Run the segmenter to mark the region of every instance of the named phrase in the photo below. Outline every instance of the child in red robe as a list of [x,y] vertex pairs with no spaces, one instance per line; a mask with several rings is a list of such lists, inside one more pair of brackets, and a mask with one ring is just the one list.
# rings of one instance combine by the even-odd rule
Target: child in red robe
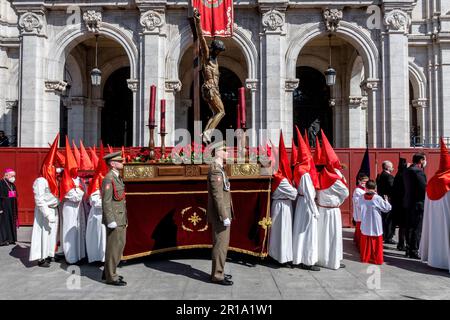
[[360,199],[359,203],[361,215],[361,232],[360,249],[361,261],[365,263],[379,264],[379,265],[383,264],[383,232],[382,213],[389,212],[392,208],[386,197],[384,199],[376,193],[376,182],[370,179],[366,184],[366,192]]

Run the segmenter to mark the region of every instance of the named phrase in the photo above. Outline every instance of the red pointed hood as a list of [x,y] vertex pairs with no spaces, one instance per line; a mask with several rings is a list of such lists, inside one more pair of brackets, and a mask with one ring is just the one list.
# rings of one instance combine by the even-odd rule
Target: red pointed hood
[[69,141],[66,135],[66,154],[64,171],[60,185],[60,200],[64,199],[65,195],[72,189],[75,188],[75,184],[72,178],[76,178],[78,175],[78,167],[74,156],[71,150]]
[[342,168],[340,161],[331,145],[323,131],[324,130],[321,130],[322,138],[322,148],[321,153],[322,151],[321,157],[318,164],[328,166],[330,171],[335,171],[331,169],[337,169],[341,170]]
[[73,153],[76,160],[76,162],[79,169],[81,166],[81,155],[74,141],[75,140],[72,140],[73,148]]
[[320,161],[321,155],[322,157],[321,146],[317,135],[315,138],[316,142],[316,146],[313,159],[315,164],[318,165]]
[[305,173],[309,173],[315,188],[319,187],[318,178],[316,168],[314,164],[312,155],[308,146],[301,135],[299,130],[296,126],[296,130],[298,141],[298,151],[297,164],[294,170],[294,181],[296,186],[298,186],[300,182],[301,178]]
[[305,142],[308,148],[308,149],[312,155],[311,150],[311,149],[307,133],[307,132],[305,129],[304,140]]
[[57,163],[60,168],[64,168],[65,164],[65,155],[59,151],[57,149],[56,154]]
[[289,160],[285,146],[282,131],[280,131],[279,152],[279,165],[278,170],[274,175],[274,180],[272,184],[272,192],[274,192],[278,187],[283,179],[287,179],[291,184],[292,182],[292,173]]
[[100,157],[98,160],[98,165],[95,170],[95,173],[92,179],[89,184],[88,191],[86,196],[88,199],[90,195],[96,191],[101,189],[102,182],[104,178],[108,171],[108,167],[104,159],[103,158],[105,154],[104,153],[104,149],[102,144],[100,147]]
[[435,174],[428,182],[426,191],[427,195],[430,200],[438,200],[447,194],[450,190],[450,155],[446,146],[443,139],[441,137],[440,142],[440,163],[438,171]]
[[290,163],[291,167],[294,167],[297,161],[297,155],[298,157],[297,148],[296,146],[293,138],[292,137],[291,146],[291,158]]
[[90,156],[94,168],[97,168],[99,159],[96,152],[95,147],[94,145],[94,148],[89,147]]
[[49,187],[52,194],[56,197],[58,197],[58,188],[56,176],[56,172],[55,163],[57,159],[56,155],[59,142],[59,132],[55,138],[53,143],[49,151],[43,161],[41,166],[40,175],[48,181]]
[[80,170],[81,170],[87,171],[94,170],[94,166],[86,150],[82,141],[80,139]]

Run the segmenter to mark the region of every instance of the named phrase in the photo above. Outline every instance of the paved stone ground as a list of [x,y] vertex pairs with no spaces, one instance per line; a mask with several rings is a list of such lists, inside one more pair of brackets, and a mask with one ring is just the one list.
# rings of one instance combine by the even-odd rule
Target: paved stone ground
[[[323,269],[319,273],[297,269],[280,268],[269,259],[263,260],[230,252],[225,272],[233,274],[234,286],[226,287],[215,285],[208,282],[210,267],[209,250],[189,250],[157,255],[126,262],[121,265],[119,272],[128,283],[128,287],[114,287],[103,284],[100,280],[102,270],[100,265],[85,264],[80,267],[68,266],[64,263],[53,263],[49,269],[40,268],[28,261],[30,229],[20,229],[19,240],[24,241],[14,246],[0,247],[0,299],[250,299],[254,300],[281,299],[432,299],[450,299],[450,273],[445,270],[439,270],[431,268],[421,262],[404,258],[403,253],[392,248],[385,250],[385,264],[379,268],[359,262],[359,255],[352,242],[353,229],[344,229],[344,262],[346,268],[335,271]],[[82,275],[72,282],[71,270],[75,270]],[[379,273],[379,288],[373,287],[377,283],[373,278]],[[75,284],[79,283],[79,289],[67,289]]]

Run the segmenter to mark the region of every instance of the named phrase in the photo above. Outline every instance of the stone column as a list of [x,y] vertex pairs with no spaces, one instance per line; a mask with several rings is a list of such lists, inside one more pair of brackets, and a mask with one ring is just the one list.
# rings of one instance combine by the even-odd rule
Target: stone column
[[366,119],[365,111],[366,111],[365,99],[361,96],[350,96],[348,100],[348,126],[349,130],[348,135],[349,135],[349,139],[348,148],[358,148],[365,147]]
[[[5,135],[10,136],[11,132],[7,131],[6,127],[8,124],[8,119],[7,121],[8,116],[6,108],[6,103],[7,95],[6,97],[7,90],[3,89],[4,90],[0,90],[0,130],[5,131]],[[7,78],[8,79],[7,75],[8,71],[7,58],[7,49],[3,47],[0,47],[0,88],[8,88]]]
[[[279,140],[279,129],[282,128],[285,141],[290,141],[292,136],[292,110],[290,113],[286,110],[285,101],[285,70],[285,39],[286,35],[285,30],[285,14],[286,4],[275,2],[260,4],[260,8],[262,15],[263,32],[261,35],[261,57],[262,61],[261,80],[261,101],[262,109],[261,122],[266,124],[267,136],[273,143],[277,145]],[[290,108],[292,109],[292,102]]]
[[382,136],[384,133],[382,129],[383,125],[382,121],[381,112],[380,102],[378,88],[379,79],[366,79],[361,85],[363,91],[365,91],[367,95],[367,119],[366,119],[368,135],[368,146],[374,148],[379,147],[383,147],[382,142]]
[[440,42],[440,57],[441,63],[438,68],[439,80],[440,104],[438,107],[438,136],[450,137],[450,90],[449,86],[450,82],[450,25],[447,31],[447,35],[441,37]]
[[68,135],[69,141],[75,140],[75,141],[78,146],[80,138],[84,140],[84,131],[87,124],[85,120],[85,110],[87,106],[88,100],[84,97],[72,97],[67,107],[68,111]]
[[139,120],[139,99],[138,101],[139,93],[139,80],[135,79],[127,79],[127,83],[128,87],[132,92],[133,100],[133,133],[132,146],[139,146],[139,124],[138,126]]
[[[165,115],[166,123],[166,130],[167,135],[165,137],[165,146],[174,146],[175,139],[174,134],[176,128],[175,109],[175,95],[180,91],[182,86],[181,81],[177,80],[171,80],[165,82],[166,99],[166,117]],[[159,137],[160,137],[159,133],[161,132],[160,123],[160,119],[157,119],[158,128],[157,132]]]
[[[141,12],[140,23],[142,27],[140,46],[140,64],[141,74],[139,92],[141,104],[136,123],[138,134],[136,141],[138,145],[148,146],[149,140],[148,120],[149,112],[150,90],[150,85],[156,85],[157,89],[156,106],[155,118],[158,123],[160,116],[160,99],[165,98],[165,52],[166,44],[165,21],[165,3],[163,1],[153,4],[143,4],[139,6]],[[160,141],[159,135],[155,134],[155,146],[160,146]],[[159,132],[159,125],[155,132]]]
[[84,102],[84,119],[83,142],[86,146],[99,145],[101,137],[101,113],[104,106],[104,99],[90,99],[89,101],[85,99],[79,99],[80,101],[79,105],[81,109]]
[[45,105],[43,97],[45,90],[45,78],[44,71],[46,55],[45,49],[46,35],[46,20],[45,13],[42,9],[38,9],[31,11],[20,11],[19,26],[22,41],[21,54],[20,78],[19,83],[20,88],[19,109],[19,141],[18,145],[22,147],[48,147],[47,142],[52,141],[59,130],[59,104],[57,108],[50,108]]
[[259,108],[260,105],[259,100],[260,96],[258,93],[258,89],[259,81],[256,79],[246,79],[245,83],[245,87],[250,90],[250,99],[251,103],[250,108],[247,104],[247,126],[251,129],[247,131],[247,135],[249,138],[249,147],[256,147],[258,144],[258,129],[262,127],[261,121],[261,111]]
[[386,31],[383,45],[385,48],[383,57],[385,68],[384,73],[385,87],[385,118],[386,130],[385,135],[386,139],[386,143],[385,147],[399,148],[404,147],[409,147],[410,143],[410,139],[409,135],[410,131],[409,106],[409,82],[408,59],[408,39],[407,34],[409,30],[410,20],[408,13],[402,10],[396,9],[388,11],[385,9],[384,22],[386,26]]

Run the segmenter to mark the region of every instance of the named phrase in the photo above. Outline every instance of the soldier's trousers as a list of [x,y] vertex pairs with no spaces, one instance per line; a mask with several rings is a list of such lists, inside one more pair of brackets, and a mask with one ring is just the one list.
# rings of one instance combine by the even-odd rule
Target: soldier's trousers
[[211,281],[220,281],[224,279],[224,268],[226,260],[227,254],[230,238],[230,227],[225,227],[221,221],[217,219],[212,225],[213,246],[212,251],[212,264]]
[[116,272],[116,269],[120,262],[123,252],[125,246],[126,238],[126,226],[119,226],[114,229],[107,228],[106,250],[105,255],[105,268],[104,266],[106,281],[107,283],[118,281],[118,276]]

